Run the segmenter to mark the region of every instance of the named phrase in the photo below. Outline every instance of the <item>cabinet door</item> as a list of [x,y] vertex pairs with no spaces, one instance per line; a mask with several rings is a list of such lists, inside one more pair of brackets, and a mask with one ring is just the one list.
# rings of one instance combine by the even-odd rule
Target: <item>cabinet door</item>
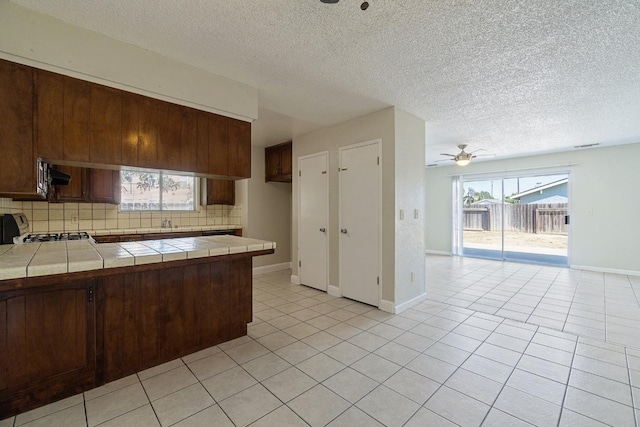
[[2,155],[2,165],[0,169],[0,193],[35,193],[37,189],[36,163],[33,147],[33,68],[6,61],[0,59],[0,151]]
[[89,129],[90,113],[91,83],[65,76],[64,81],[63,120],[64,150],[63,148],[64,160],[69,161],[90,162]]
[[207,205],[221,204],[224,205],[235,205],[235,181],[231,180],[223,180],[207,179]]
[[91,202],[115,204],[120,204],[120,175],[119,171],[100,169],[87,169],[88,180],[87,187],[88,187],[89,199]]
[[199,162],[198,158],[203,155],[206,157],[208,156],[208,149],[201,153],[198,137],[198,130],[197,111],[190,108],[184,107],[180,107],[182,111],[182,119],[180,131],[181,161],[180,160],[181,168],[178,170],[199,173]]
[[66,166],[53,166],[53,168],[70,175],[71,179],[68,185],[59,185],[55,187],[55,201],[60,202],[84,202],[88,201],[86,183],[87,185],[86,176],[86,169],[78,167]]
[[177,105],[159,101],[158,104],[158,147],[157,151],[158,157],[158,168],[179,171],[181,168],[181,136],[182,114],[181,107]]
[[208,173],[210,174],[228,176],[228,154],[229,120],[233,120],[228,118],[214,114],[209,114],[209,168]]
[[287,180],[291,183],[292,175],[292,143],[288,143],[281,146],[280,151],[280,174],[283,180]]
[[229,131],[228,154],[227,158],[228,162],[228,176],[239,178],[249,178],[251,175],[251,124],[243,121],[231,119],[229,123]]
[[124,166],[138,166],[138,160],[139,124],[140,116],[141,96],[123,91],[122,96],[122,114],[121,119],[122,133],[121,138],[122,160],[121,164]]
[[90,162],[99,164],[120,165],[122,158],[122,99],[121,95],[122,91],[96,84],[91,84],[90,131],[89,135],[90,153]]
[[197,144],[197,172],[207,174],[209,169],[209,113],[200,111],[196,111],[196,124],[197,128],[196,132]]
[[56,73],[35,69],[35,81],[36,95],[35,99],[36,105],[35,109],[36,117],[37,156],[41,157],[48,160],[63,160],[64,156],[64,128],[63,124],[64,116],[64,76]]
[[158,107],[160,102],[150,98],[140,97],[139,114],[138,139],[138,162],[136,166],[152,168],[158,168],[158,152],[157,148],[158,128]]
[[279,174],[280,166],[280,152],[277,146],[271,147],[265,147],[265,182],[271,181],[277,178]]
[[[71,282],[55,290],[46,290],[36,289],[14,293],[6,292],[0,295],[0,366],[3,372],[0,376],[0,391],[27,384],[37,380],[41,384],[46,384],[46,380],[58,376],[63,376],[71,381],[87,372],[91,377],[95,368],[95,324],[93,294],[94,280]],[[52,388],[49,393],[61,392]]]

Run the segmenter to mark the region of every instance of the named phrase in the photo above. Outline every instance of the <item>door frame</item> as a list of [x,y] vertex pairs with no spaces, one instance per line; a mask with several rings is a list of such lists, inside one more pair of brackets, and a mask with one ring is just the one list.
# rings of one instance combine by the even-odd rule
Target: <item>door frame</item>
[[382,189],[383,162],[382,149],[382,138],[377,139],[369,140],[344,146],[338,147],[338,186],[339,190],[338,197],[338,229],[337,227],[339,246],[338,266],[339,294],[340,297],[342,293],[342,273],[341,264],[342,240],[340,237],[340,230],[343,224],[341,200],[342,190],[342,179],[340,173],[342,169],[342,153],[347,150],[370,145],[377,145],[377,155],[379,159],[378,178],[378,206],[377,210],[378,220],[378,275],[379,279],[378,290],[378,308],[382,302],[382,290],[384,283],[383,278],[382,249],[383,245],[382,234],[382,198],[383,194]]
[[[329,151],[323,151],[298,157],[297,162],[298,178],[301,178],[301,170],[300,166],[302,160],[320,156],[325,156],[325,168],[327,172],[327,184],[326,189],[327,205],[326,209],[327,227],[327,231],[326,236],[327,240],[326,249],[326,288],[328,294],[331,287],[330,282],[330,245],[331,241],[330,224],[330,202],[329,198],[330,192],[329,190],[330,184]],[[297,213],[298,217],[297,226],[297,251],[299,264],[298,269],[298,275],[299,283],[302,283],[302,278],[300,262],[300,239],[302,226],[301,225],[301,193],[302,189],[299,181],[298,184],[298,194]]]

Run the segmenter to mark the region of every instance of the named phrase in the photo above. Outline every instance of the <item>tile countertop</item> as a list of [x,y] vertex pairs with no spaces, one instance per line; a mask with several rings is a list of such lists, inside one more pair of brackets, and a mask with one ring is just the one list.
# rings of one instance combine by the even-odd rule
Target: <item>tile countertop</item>
[[183,226],[171,228],[147,228],[125,229],[94,230],[80,230],[83,231],[87,231],[89,235],[96,236],[112,235],[133,234],[160,233],[175,233],[197,231],[233,230],[242,229],[242,225],[209,225],[207,226]]
[[30,277],[137,265],[161,262],[257,251],[276,248],[275,242],[226,235],[216,236],[181,238],[135,242],[107,243],[98,244],[88,241],[51,242],[11,245],[0,245],[0,280]]

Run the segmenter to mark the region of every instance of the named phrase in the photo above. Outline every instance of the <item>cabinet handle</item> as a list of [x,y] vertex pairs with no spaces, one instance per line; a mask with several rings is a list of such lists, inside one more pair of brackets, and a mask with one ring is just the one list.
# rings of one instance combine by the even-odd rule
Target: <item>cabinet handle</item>
[[88,301],[89,303],[93,302],[94,296],[94,292],[92,287],[89,287],[88,290]]

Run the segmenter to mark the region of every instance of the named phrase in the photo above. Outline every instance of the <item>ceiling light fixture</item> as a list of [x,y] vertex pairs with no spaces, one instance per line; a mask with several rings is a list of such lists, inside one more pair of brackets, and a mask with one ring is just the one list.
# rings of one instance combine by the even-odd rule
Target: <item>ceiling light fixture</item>
[[[360,8],[364,11],[368,9],[369,7],[369,2],[365,1],[364,0],[361,4]],[[339,0],[319,0],[323,3],[328,4],[335,4],[339,2]]]
[[468,152],[465,151],[467,144],[461,144],[457,146],[461,151],[457,155],[445,153],[441,153],[440,155],[452,157],[449,159],[438,160],[435,162],[449,161],[453,160],[458,166],[467,166],[471,161],[473,159],[477,157],[493,157],[493,154],[475,154],[476,152],[481,151],[486,151],[483,149],[478,149],[474,151]]

